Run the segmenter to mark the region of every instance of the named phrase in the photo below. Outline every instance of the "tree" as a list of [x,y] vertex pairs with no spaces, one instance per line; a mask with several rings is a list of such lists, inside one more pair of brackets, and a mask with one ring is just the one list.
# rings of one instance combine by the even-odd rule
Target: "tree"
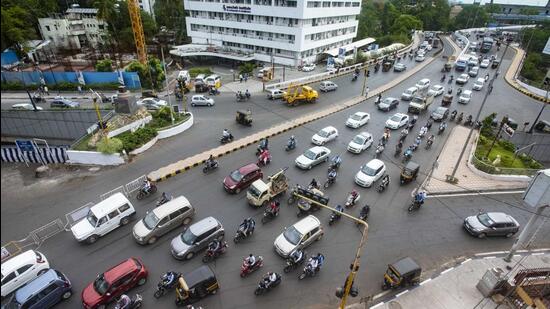
[[157,25],[162,26],[166,26],[168,30],[176,31],[176,42],[181,42],[185,40],[187,36],[186,32],[185,15],[185,11],[182,0],[157,0],[154,5],[154,9],[156,21]]
[[362,5],[361,12],[358,19],[359,20],[357,36],[357,40],[363,39],[369,37],[377,37],[382,35],[380,19],[381,13],[382,15],[383,4],[379,3],[376,3],[372,0],[365,0]]
[[391,33],[394,35],[401,35],[399,34],[409,35],[412,30],[418,30],[422,29],[422,21],[415,17],[411,15],[403,14],[396,19],[391,27]]
[[9,8],[1,7],[1,49],[3,50],[10,47],[17,47],[19,42],[22,44],[27,41],[36,37],[36,33],[30,20],[32,19],[30,12],[25,10],[18,6],[16,6]]
[[165,74],[159,58],[149,58],[147,66],[142,64],[136,60],[132,61],[126,68],[126,72],[137,72],[141,82],[143,88],[148,89],[154,88],[157,89],[162,89],[162,83],[165,79]]
[[483,27],[488,23],[489,17],[483,6],[477,5],[464,5],[462,11],[455,17],[454,22],[454,28],[457,29],[473,28],[478,27]]
[[112,61],[109,59],[104,59],[106,60],[102,60],[98,61],[95,67],[97,72],[113,72]]
[[530,7],[524,7],[520,9],[519,14],[524,15],[538,15],[539,13],[539,12],[536,8]]

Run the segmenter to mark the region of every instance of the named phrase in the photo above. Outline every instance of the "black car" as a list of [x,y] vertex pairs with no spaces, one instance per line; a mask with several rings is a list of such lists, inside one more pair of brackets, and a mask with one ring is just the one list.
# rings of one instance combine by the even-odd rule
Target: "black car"
[[398,99],[391,97],[390,97],[383,99],[378,105],[378,109],[384,111],[389,111],[392,109],[397,108],[399,101]]
[[439,106],[441,107],[437,107],[437,109],[433,111],[430,117],[435,121],[442,121],[447,118],[449,113],[449,109],[445,107]]

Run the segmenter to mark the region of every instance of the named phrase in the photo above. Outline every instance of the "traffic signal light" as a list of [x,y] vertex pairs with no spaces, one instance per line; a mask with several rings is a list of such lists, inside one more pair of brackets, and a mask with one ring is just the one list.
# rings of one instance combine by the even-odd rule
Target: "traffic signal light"
[[317,194],[313,193],[313,192],[306,189],[300,188],[298,188],[297,191],[298,194],[302,196],[304,196],[321,204],[326,206],[327,204],[328,206],[329,199]]

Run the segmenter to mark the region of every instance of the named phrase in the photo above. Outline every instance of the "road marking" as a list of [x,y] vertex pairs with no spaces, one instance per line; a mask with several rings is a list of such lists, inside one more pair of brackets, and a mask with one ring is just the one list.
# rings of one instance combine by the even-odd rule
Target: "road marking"
[[538,253],[534,253],[530,254],[533,256],[542,255],[546,254],[543,252],[539,252]]
[[512,256],[514,257],[519,257],[523,256],[519,254],[515,254],[515,255]]
[[516,252],[521,253],[525,253],[530,251],[527,250],[517,250]]
[[378,294],[373,297],[373,300],[375,300],[384,296],[390,293],[390,291],[384,291],[386,292],[382,292]]
[[381,302],[375,305],[370,307],[372,309],[377,308],[385,304],[383,303],[385,302]]
[[507,252],[505,251],[495,251],[493,252],[480,253],[474,255],[476,256],[491,255],[498,254],[502,254]]
[[432,197],[436,198],[451,197],[474,196],[483,195],[490,195],[509,194],[513,194],[524,193],[524,189],[520,191],[503,191],[483,192],[462,193],[460,193],[438,194],[436,193],[430,194],[426,197],[428,198]]
[[550,251],[550,248],[544,248],[540,249],[536,249],[530,251],[536,252],[545,251]]
[[461,262],[461,266],[462,265],[472,260],[471,258],[467,259],[465,261]]
[[421,286],[426,283],[432,280],[430,277],[429,279],[428,279],[424,281],[419,284]]
[[484,259],[493,259],[497,257],[494,256],[490,256],[488,257],[484,257]]
[[409,290],[406,290],[404,291],[400,293],[399,293],[395,296],[396,298],[401,296],[409,292]]
[[450,268],[442,272],[441,271],[441,275],[442,275],[449,272],[455,268],[453,267]]

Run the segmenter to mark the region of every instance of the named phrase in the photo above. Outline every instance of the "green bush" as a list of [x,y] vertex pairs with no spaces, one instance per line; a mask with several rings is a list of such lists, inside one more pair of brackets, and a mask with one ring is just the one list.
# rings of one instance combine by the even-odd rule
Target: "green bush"
[[120,139],[116,138],[112,138],[104,137],[97,143],[96,147],[99,152],[107,154],[111,154],[118,153],[123,147],[123,143]]
[[514,152],[516,151],[516,146],[512,143],[506,140],[500,140],[499,143],[504,149],[509,151]]
[[96,71],[99,72],[113,72],[112,61],[109,59],[104,59],[106,60],[102,60],[98,61],[95,67]]
[[129,131],[116,136],[121,140],[123,145],[123,149],[124,149],[128,152],[138,148],[148,142],[157,135],[157,129],[147,126],[137,130],[133,133]]
[[201,67],[196,67],[198,68],[193,68],[189,69],[189,73],[192,78],[193,78],[200,74],[210,75],[214,73],[209,69],[211,68]]
[[239,74],[243,74],[248,73],[248,74],[252,73],[256,66],[254,63],[250,62],[245,62],[239,66]]
[[[14,82],[2,82],[1,85],[1,89],[2,91],[17,90],[25,90],[26,88],[26,86],[21,82],[18,81]],[[36,87],[30,87],[34,89],[37,87],[35,86]]]

